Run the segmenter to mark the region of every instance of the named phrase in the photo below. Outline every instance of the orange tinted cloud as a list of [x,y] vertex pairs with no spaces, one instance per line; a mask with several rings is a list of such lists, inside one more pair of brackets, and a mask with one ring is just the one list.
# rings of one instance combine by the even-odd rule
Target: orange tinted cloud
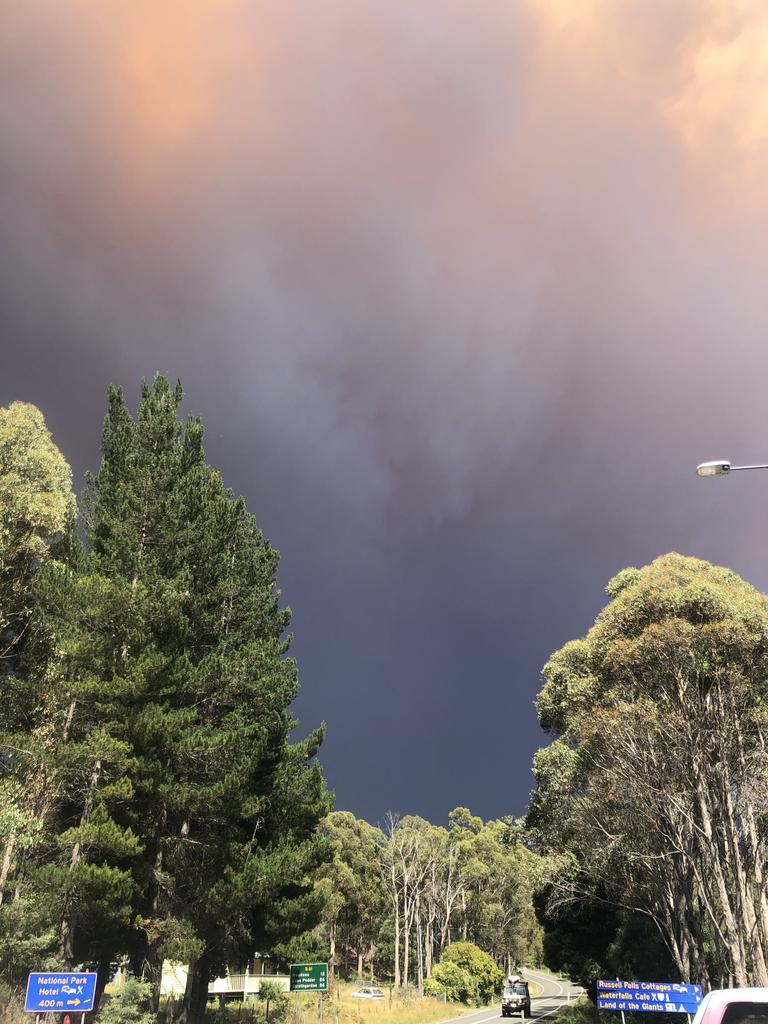
[[693,44],[685,52],[679,92],[667,104],[667,117],[678,133],[695,172],[716,175],[729,192],[731,201],[743,210],[756,204],[761,215],[765,214],[768,197],[768,8],[764,3],[742,1],[727,5],[718,5],[711,9],[710,18],[697,28]]

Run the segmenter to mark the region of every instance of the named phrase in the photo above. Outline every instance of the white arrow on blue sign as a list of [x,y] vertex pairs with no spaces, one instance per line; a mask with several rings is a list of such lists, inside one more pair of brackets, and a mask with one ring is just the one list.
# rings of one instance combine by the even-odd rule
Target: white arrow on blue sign
[[93,972],[32,972],[28,978],[24,1008],[26,1012],[45,1013],[75,1012],[79,1013],[92,1011],[94,1004],[97,974]]
[[702,986],[678,983],[623,981],[618,979],[606,979],[597,981],[598,1009],[616,1011],[639,1012],[658,1012],[695,1014],[703,996]]

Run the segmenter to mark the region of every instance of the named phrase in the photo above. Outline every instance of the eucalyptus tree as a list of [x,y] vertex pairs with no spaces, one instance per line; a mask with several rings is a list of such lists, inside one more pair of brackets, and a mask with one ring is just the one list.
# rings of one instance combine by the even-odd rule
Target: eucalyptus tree
[[554,739],[534,760],[537,783],[529,818],[543,845],[561,857],[561,869],[552,876],[550,910],[570,901],[605,899],[630,914],[646,916],[662,937],[681,979],[723,977],[738,985],[767,983],[768,909],[765,806],[768,795],[768,752],[764,741],[768,716],[768,599],[729,570],[672,553],[641,569],[624,569],[607,587],[611,600],[584,639],[569,642],[547,662],[538,707],[540,721]]
[[0,947],[0,965],[8,982],[18,984],[29,965],[49,952],[55,940],[49,909],[30,893],[25,876],[27,865],[48,837],[51,798],[59,781],[50,754],[58,726],[46,679],[50,649],[39,628],[37,581],[53,550],[72,527],[76,511],[69,465],[50,435],[40,410],[28,403],[16,402],[0,410],[0,680],[4,695],[0,710]]
[[425,840],[425,830],[430,827],[428,822],[415,816],[399,817],[390,814],[386,826],[386,839],[381,858],[382,871],[394,919],[394,974],[396,986],[409,984],[413,925],[416,921],[422,885],[428,873],[428,857]]
[[512,819],[488,821],[480,831],[468,840],[468,857],[464,872],[467,896],[464,914],[469,938],[510,971],[514,965],[523,965],[540,945],[540,930],[535,918],[532,900],[533,893],[546,876],[539,857],[526,848],[522,841],[523,831],[521,824]]
[[320,833],[328,839],[333,847],[333,859],[321,867],[316,883],[323,892],[325,899],[323,918],[329,941],[332,970],[336,967],[339,946],[356,961],[357,978],[362,978],[366,960],[373,972],[375,944],[387,898],[383,883],[380,859],[385,837],[380,830],[347,811],[334,811],[320,824]]
[[75,513],[75,504],[72,492],[70,467],[53,441],[40,410],[28,403],[13,402],[9,407],[0,409],[0,652],[3,674],[9,674],[12,653],[23,637],[31,614],[30,590],[32,579],[40,563],[48,557],[51,543],[71,526]]

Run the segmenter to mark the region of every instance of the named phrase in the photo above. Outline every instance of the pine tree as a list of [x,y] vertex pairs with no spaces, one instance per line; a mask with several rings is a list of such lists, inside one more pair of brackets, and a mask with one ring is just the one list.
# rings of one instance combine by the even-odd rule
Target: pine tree
[[[182,391],[158,376],[151,387],[144,384],[137,420],[132,420],[119,390],[111,389],[103,436],[101,468],[88,487],[87,523],[93,573],[119,595],[114,622],[96,620],[101,658],[95,673],[122,706],[122,722],[107,729],[111,743],[122,743],[132,791],[114,820],[123,838],[137,837],[134,851],[120,850],[115,867],[131,855],[139,925],[133,947],[135,965],[157,985],[164,956],[191,963],[184,1011],[194,1017],[203,1006],[209,978],[229,959],[251,954],[256,939],[279,938],[279,927],[307,927],[316,908],[303,880],[326,853],[326,843],[316,835],[316,823],[328,810],[328,797],[314,758],[321,739],[319,731],[302,744],[288,743],[294,723],[289,709],[298,689],[296,665],[287,655],[289,611],[280,607],[276,578],[278,555],[260,532],[245,505],[225,488],[218,472],[205,462],[200,422],[178,420]],[[93,751],[91,775],[81,795],[81,819],[96,802],[101,785],[98,750]]]
[[100,964],[104,981],[109,961],[128,939],[136,890],[133,871],[142,847],[138,836],[124,820],[132,795],[136,759],[125,727],[126,713],[135,695],[134,682],[127,659],[121,667],[116,661],[116,647],[127,648],[138,624],[127,610],[131,592],[123,580],[103,577],[91,557],[73,540],[41,573],[38,588],[44,630],[55,653],[48,661],[46,696],[48,731],[42,746],[48,770],[48,782],[41,792],[41,814],[50,824],[48,847],[39,851],[40,866],[31,870],[32,883],[48,896],[56,920],[58,959],[68,965],[92,960]]

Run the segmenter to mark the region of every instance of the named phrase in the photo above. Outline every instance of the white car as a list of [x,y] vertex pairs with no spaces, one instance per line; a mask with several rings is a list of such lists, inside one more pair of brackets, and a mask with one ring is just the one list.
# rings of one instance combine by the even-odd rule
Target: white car
[[384,992],[380,988],[374,987],[365,987],[351,993],[351,998],[370,999],[384,999]]

